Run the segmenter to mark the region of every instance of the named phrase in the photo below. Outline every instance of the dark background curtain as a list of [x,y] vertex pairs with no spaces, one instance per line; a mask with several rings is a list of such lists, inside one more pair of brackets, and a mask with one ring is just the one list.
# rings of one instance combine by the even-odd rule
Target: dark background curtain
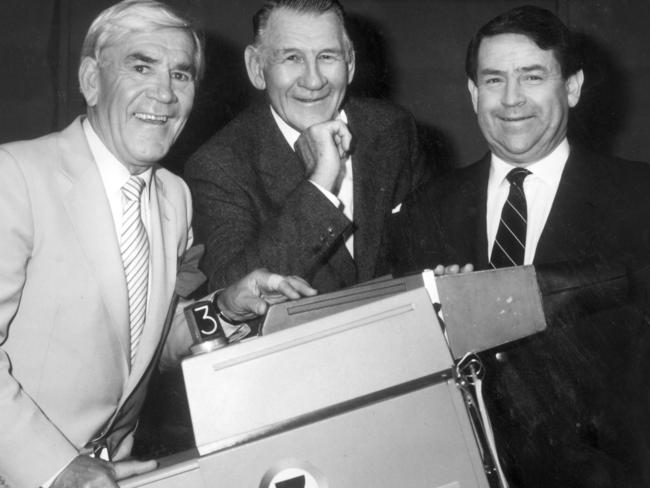
[[[508,0],[349,0],[344,4],[350,17],[351,32],[357,51],[357,73],[351,88],[353,93],[390,99],[413,112],[421,127],[428,150],[445,166],[468,164],[482,155],[486,148],[477,126],[467,92],[463,65],[466,45],[476,29],[491,17],[523,2]],[[551,0],[528,2],[554,10],[581,37],[587,62],[585,87],[580,105],[572,113],[571,134],[592,148],[631,159],[650,160],[650,57],[648,48],[650,12],[650,3],[643,0]],[[0,5],[0,46],[5,76],[0,78],[0,142],[34,137],[64,127],[84,109],[77,82],[78,52],[89,22],[103,9],[114,2],[103,0],[3,0]],[[206,78],[199,90],[193,113],[183,134],[164,164],[179,173],[186,159],[207,137],[226,123],[256,95],[247,80],[243,64],[243,49],[252,38],[250,17],[260,4],[260,0],[177,0],[170,2],[194,19],[206,34],[208,68]]]

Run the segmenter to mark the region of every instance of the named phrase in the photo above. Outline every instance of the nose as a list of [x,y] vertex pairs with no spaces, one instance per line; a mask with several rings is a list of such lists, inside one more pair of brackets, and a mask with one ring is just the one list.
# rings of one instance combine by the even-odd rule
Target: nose
[[519,81],[515,79],[516,80],[507,80],[503,97],[502,102],[504,106],[515,106],[522,105],[525,101],[525,97],[521,86]]
[[299,86],[315,91],[320,89],[327,83],[327,79],[323,75],[318,64],[318,60],[310,60],[305,63],[303,73],[299,80]]
[[148,91],[148,95],[152,98],[162,103],[168,104],[177,101],[177,98],[173,88],[172,76],[168,73],[162,73],[156,77]]

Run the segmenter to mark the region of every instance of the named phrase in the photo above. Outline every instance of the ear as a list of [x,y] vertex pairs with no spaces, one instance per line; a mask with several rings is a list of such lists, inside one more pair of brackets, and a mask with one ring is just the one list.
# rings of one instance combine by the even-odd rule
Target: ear
[[88,106],[91,107],[96,106],[99,94],[99,66],[97,60],[90,57],[85,57],[81,62],[78,75],[79,77],[80,90],[84,97]]
[[348,83],[349,85],[352,81],[354,76],[355,70],[355,51],[351,48],[349,59],[347,63],[348,75]]
[[573,107],[577,105],[580,97],[581,92],[581,88],[583,84],[584,80],[584,75],[583,70],[579,70],[574,74],[568,77],[565,83],[566,88],[569,107]]
[[264,63],[262,57],[261,48],[258,48],[252,45],[248,45],[245,50],[244,56],[245,58],[245,63],[249,79],[255,88],[259,90],[264,90],[266,86],[264,71]]
[[475,113],[478,113],[477,107],[478,101],[478,88],[474,82],[471,78],[468,78],[467,85],[468,90],[470,94],[473,107]]

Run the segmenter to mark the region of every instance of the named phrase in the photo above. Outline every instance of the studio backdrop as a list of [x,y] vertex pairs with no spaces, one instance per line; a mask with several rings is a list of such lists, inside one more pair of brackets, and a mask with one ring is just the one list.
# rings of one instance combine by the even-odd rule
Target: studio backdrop
[[[590,147],[629,159],[650,161],[650,58],[648,54],[650,3],[644,0],[556,0],[524,2],[509,0],[342,0],[350,19],[349,27],[357,53],[357,71],[350,90],[355,94],[389,99],[412,111],[420,126],[426,147],[438,169],[472,163],[486,151],[468,96],[464,66],[465,51],[470,38],[481,25],[499,13],[526,2],[553,10],[579,37],[585,58],[586,79],[580,104],[572,113],[570,135]],[[79,52],[83,37],[92,19],[113,0],[2,0],[0,7],[0,46],[4,75],[0,79],[0,142],[35,137],[64,127],[85,108],[78,88],[77,73]],[[243,62],[243,50],[252,39],[251,17],[262,0],[176,0],[169,2],[195,20],[206,36],[207,74],[199,89],[194,110],[183,134],[164,164],[179,173],[187,157],[207,138],[237,114],[256,94],[249,84]]]

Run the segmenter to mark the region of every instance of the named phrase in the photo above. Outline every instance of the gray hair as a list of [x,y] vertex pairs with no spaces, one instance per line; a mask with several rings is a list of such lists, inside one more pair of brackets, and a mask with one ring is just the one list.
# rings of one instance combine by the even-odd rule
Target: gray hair
[[284,9],[300,13],[322,14],[331,12],[335,14],[342,28],[344,48],[345,54],[348,59],[353,55],[353,44],[348,34],[346,27],[345,14],[342,5],[336,0],[266,0],[262,7],[255,13],[252,20],[253,24],[254,43],[258,47],[262,45],[262,38],[267,26],[271,13],[276,10]]
[[106,9],[98,15],[90,26],[83,43],[81,53],[81,60],[87,57],[99,60],[102,50],[118,41],[123,37],[134,32],[149,32],[161,29],[170,28],[179,29],[187,32],[193,40],[194,48],[193,65],[195,80],[199,81],[203,74],[205,64],[202,39],[192,23],[169,6],[156,0],[124,0]]

